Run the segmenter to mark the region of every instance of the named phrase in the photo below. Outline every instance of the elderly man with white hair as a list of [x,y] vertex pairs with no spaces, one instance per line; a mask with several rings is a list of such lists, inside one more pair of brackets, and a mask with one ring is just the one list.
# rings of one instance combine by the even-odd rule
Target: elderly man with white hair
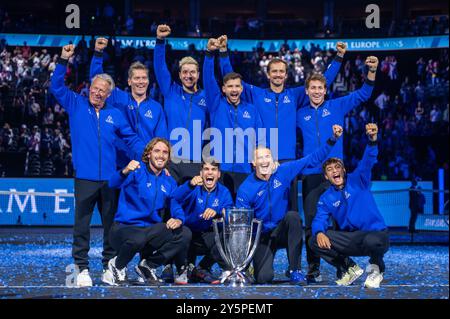
[[112,225],[117,207],[117,198],[114,190],[108,186],[108,181],[115,171],[116,156],[114,140],[121,138],[133,152],[133,156],[138,159],[145,148],[144,144],[128,125],[121,112],[105,102],[114,88],[114,81],[108,74],[98,74],[92,79],[88,97],[81,96],[65,86],[64,81],[68,60],[74,53],[74,44],[64,46],[51,80],[51,91],[59,103],[68,111],[73,153],[73,164],[75,171],[75,217],[72,254],[79,271],[76,277],[76,286],[92,286],[92,280],[89,274],[89,262],[88,258],[90,235],[90,223],[95,205],[97,204],[104,229],[102,260],[104,272],[102,282],[108,274],[107,269],[108,261],[116,255],[109,242],[109,232]]

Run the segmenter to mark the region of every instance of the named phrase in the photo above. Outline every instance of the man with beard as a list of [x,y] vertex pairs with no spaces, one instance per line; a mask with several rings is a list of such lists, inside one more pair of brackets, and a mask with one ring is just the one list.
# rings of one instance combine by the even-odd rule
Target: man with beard
[[64,77],[68,60],[74,53],[75,47],[71,44],[63,47],[62,52],[52,77],[50,90],[60,105],[66,109],[69,116],[73,158],[73,164],[75,171],[75,220],[74,224],[72,254],[79,269],[76,279],[76,286],[92,286],[92,280],[89,273],[89,263],[88,256],[90,236],[90,223],[95,205],[97,204],[101,217],[104,230],[103,235],[103,254],[102,262],[104,270],[102,280],[105,280],[108,262],[114,255],[114,250],[109,243],[109,233],[117,206],[116,191],[108,186],[108,181],[116,168],[116,156],[114,141],[118,137],[124,140],[126,144],[133,152],[132,156],[138,159],[145,146],[136,134],[131,129],[120,111],[105,102],[114,89],[114,81],[108,74],[98,74],[92,79],[88,99],[68,89],[64,84]]
[[254,276],[257,283],[262,284],[272,282],[274,275],[273,261],[276,251],[280,248],[287,248],[290,280],[291,284],[306,285],[306,279],[301,270],[301,255],[303,231],[301,218],[297,211],[289,211],[288,204],[289,185],[294,178],[306,169],[320,164],[327,156],[343,131],[341,126],[333,125],[333,134],[319,150],[299,160],[292,161],[281,164],[277,169],[270,149],[266,148],[256,148],[253,163],[256,172],[249,176],[240,187],[237,195],[236,204],[238,208],[254,209],[255,218],[262,220],[262,233],[253,258]]
[[[135,62],[129,67],[128,74],[128,84],[131,89],[131,93],[122,90],[116,87],[113,91],[107,102],[122,111],[130,126],[139,136],[145,143],[156,137],[168,138],[166,119],[161,105],[150,97],[147,93],[149,84],[148,70],[141,62]],[[108,44],[107,38],[97,38],[95,44],[95,51],[91,61],[90,70],[90,79],[96,75],[103,73],[103,51]],[[117,140],[118,156],[118,167],[123,167],[131,160],[130,151],[121,140]]]
[[[192,230],[192,239],[188,254],[188,263],[191,268],[190,281],[218,284],[219,280],[212,275],[210,269],[215,262],[218,262],[221,268],[225,270],[226,265],[222,259],[216,246],[215,239],[215,234],[212,227],[212,219],[224,216],[225,209],[233,207],[234,205],[230,192],[224,185],[218,182],[219,178],[221,177],[220,164],[212,158],[206,158],[202,163],[202,168],[199,175],[186,182],[175,191],[173,195],[176,200],[181,204],[186,215],[185,225]],[[205,255],[198,265],[194,268],[197,255]]]
[[[354,256],[370,256],[369,264],[366,270],[368,275],[364,286],[368,288],[379,288],[385,269],[383,258],[389,247],[389,239],[388,230],[383,218],[378,209],[370,188],[372,167],[377,161],[378,150],[377,143],[378,126],[371,123],[366,125],[366,133],[369,139],[362,159],[355,170],[347,175],[342,159],[334,157],[327,159],[323,164],[323,173],[326,179],[331,183],[331,187],[320,197],[317,207],[317,213],[312,223],[312,236],[310,240],[310,247],[322,258],[337,269],[338,273],[344,274],[335,282],[341,286],[349,286],[365,272],[349,257]],[[338,227],[337,231],[328,228],[330,216],[334,219]]]
[[[321,74],[314,74],[308,77],[305,89],[310,101],[308,106],[302,108],[297,111],[297,126],[301,129],[303,137],[303,152],[304,156],[308,155],[320,148],[325,143],[333,124],[344,125],[344,118],[346,114],[364,102],[368,101],[371,96],[374,86],[378,60],[375,56],[368,56],[365,63],[369,70],[364,83],[361,88],[343,97],[329,100],[325,100],[327,79]],[[328,188],[329,184],[325,179],[322,173],[321,164],[319,163],[314,167],[310,167],[305,170],[302,180],[302,187],[303,205],[305,217],[305,238],[306,244],[308,244],[311,236],[311,224],[315,215],[318,198]],[[312,283],[320,282],[322,279],[320,275],[320,258],[307,246],[307,257],[309,268],[307,276],[308,281]],[[341,138],[333,150],[329,157],[334,157],[343,158],[343,142]]]
[[[140,253],[140,261],[135,269],[141,280],[149,285],[158,285],[164,282],[156,274],[156,268],[162,265],[176,256],[175,262],[180,274],[186,271],[184,263],[191,238],[191,231],[183,225],[185,219],[183,210],[172,195],[177,186],[176,182],[171,176],[167,176],[163,171],[167,164],[170,157],[170,145],[167,140],[160,138],[154,138],[147,145],[143,153],[141,162],[132,161],[123,169],[115,173],[109,181],[111,187],[121,188],[118,208],[110,234],[110,242],[118,254],[108,262],[108,269],[113,275],[107,284],[114,285],[127,284],[127,265],[132,260],[136,253]],[[171,217],[167,222],[163,223],[162,212],[170,206]]]

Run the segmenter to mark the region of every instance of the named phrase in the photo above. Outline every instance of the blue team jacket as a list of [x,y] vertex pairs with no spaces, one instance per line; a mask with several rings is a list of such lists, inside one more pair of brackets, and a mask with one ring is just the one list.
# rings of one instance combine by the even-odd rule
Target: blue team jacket
[[[203,73],[203,81],[206,94],[207,103],[211,121],[211,127],[220,131],[222,138],[220,142],[222,150],[219,154],[213,146],[211,153],[216,158],[221,161],[221,170],[225,171],[251,174],[251,165],[250,167],[252,153],[257,144],[265,141],[265,136],[258,135],[258,129],[263,127],[261,118],[255,106],[241,100],[238,106],[236,107],[228,103],[227,99],[222,95],[214,75],[214,55],[207,53],[204,60]],[[247,138],[239,138],[227,136],[227,133],[237,128],[245,132],[249,128],[254,130],[255,134],[253,139]],[[214,134],[212,134],[211,142],[211,146],[218,145],[214,139]]]
[[275,228],[279,222],[283,219],[288,209],[289,193],[289,189],[291,181],[308,167],[312,167],[323,161],[329,153],[335,143],[335,139],[330,139],[326,144],[317,151],[299,160],[282,163],[267,182],[258,178],[255,173],[251,174],[241,185],[238,190],[236,200],[236,207],[241,208],[254,209],[255,218],[262,220],[263,224],[263,232],[268,232]]
[[380,231],[386,229],[385,222],[377,207],[375,200],[370,190],[371,176],[371,170],[373,166],[377,161],[378,150],[376,143],[366,147],[363,157],[354,171],[347,176],[345,187],[341,190],[331,187],[321,195],[317,205],[317,212],[312,224],[312,231],[314,236],[321,232],[326,232],[329,224],[329,217],[332,216],[341,230],[346,231],[354,231],[358,230],[365,231]]
[[[337,124],[344,127],[344,120],[345,114],[369,99],[373,90],[374,82],[366,80],[362,87],[346,96],[326,101],[316,109],[310,105],[302,108],[297,111],[297,126],[301,129],[303,137],[303,155],[308,155],[321,147],[332,134],[332,125]],[[341,138],[328,157],[334,157],[343,158],[343,139]],[[308,168],[304,173],[305,175],[322,173],[321,162],[314,167]]]
[[90,103],[88,99],[68,89],[64,84],[64,79],[67,61],[60,59],[52,76],[50,90],[60,104],[66,109],[69,116],[69,122],[71,135],[73,163],[75,171],[75,177],[95,181],[108,181],[116,168],[116,158],[115,143],[119,138],[124,140],[126,144],[132,151],[133,158],[141,158],[145,145],[133,131],[127,123],[121,112],[107,103],[100,111],[98,118],[94,108]]
[[[173,156],[190,160],[201,161],[201,149],[202,145],[201,136],[205,128],[206,114],[206,101],[204,91],[199,89],[195,94],[191,94],[184,91],[181,85],[172,80],[171,75],[167,67],[165,57],[165,41],[157,39],[154,51],[154,68],[156,79],[164,97],[164,111],[166,115],[168,128],[168,132],[172,145],[181,142],[179,145],[183,145],[184,150],[175,147]],[[186,129],[190,136],[184,137],[173,129]],[[194,123],[198,123],[198,130],[194,130]],[[187,152],[187,146],[189,146],[189,152]]]
[[[266,128],[266,144],[274,153],[276,143],[278,147],[278,159],[283,160],[296,158],[296,111],[301,107],[309,104],[309,99],[306,93],[304,86],[286,88],[278,94],[274,92],[269,88],[262,88],[243,82],[244,91],[241,97],[244,101],[255,105],[261,117],[264,128]],[[335,79],[339,71],[343,59],[337,56],[330,65],[324,75],[327,81],[327,86],[330,86]],[[220,54],[220,61],[221,71],[223,76],[233,71],[229,58],[228,51]],[[278,140],[269,132],[272,127],[278,129]],[[272,135],[273,143],[270,140]]]
[[192,187],[189,180],[177,188],[173,194],[174,199],[181,205],[185,214],[185,225],[195,232],[207,231],[212,226],[212,220],[205,220],[199,216],[208,208],[215,210],[218,216],[222,216],[222,210],[233,207],[234,204],[230,192],[223,184],[217,183],[216,187],[213,191],[209,192],[202,186],[198,186]]
[[[122,90],[116,87],[113,91],[108,99],[108,102],[123,112],[125,118],[132,129],[141,139],[145,144],[155,137],[160,137],[168,139],[166,119],[161,105],[157,102],[148,96],[146,99],[139,104],[133,97],[132,94]],[[99,52],[96,52],[92,58],[90,68],[90,78],[92,79],[95,75],[103,73],[103,54]],[[119,150],[124,150],[128,155],[121,162],[126,165],[131,158],[130,151],[122,141],[118,139],[118,144],[117,146]]]
[[157,177],[151,170],[147,168],[145,163],[141,162],[141,167],[131,173],[127,176],[123,176],[120,170],[115,172],[109,181],[109,186],[121,189],[119,198],[118,209],[115,217],[115,221],[122,224],[144,227],[163,222],[161,217],[165,209],[170,208],[171,216],[184,222],[184,213],[180,205],[172,197],[174,191],[177,187],[176,181],[170,176],[166,176],[163,171]]

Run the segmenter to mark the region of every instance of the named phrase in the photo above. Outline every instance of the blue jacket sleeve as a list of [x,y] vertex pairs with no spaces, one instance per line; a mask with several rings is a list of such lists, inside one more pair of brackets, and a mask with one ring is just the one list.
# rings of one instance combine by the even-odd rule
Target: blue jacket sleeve
[[216,81],[214,73],[214,56],[210,53],[207,52],[205,55],[203,67],[203,83],[205,92],[205,96],[207,101],[206,105],[207,105],[209,113],[212,114],[218,109],[220,103],[221,93],[220,89]]
[[241,186],[238,190],[236,197],[236,207],[239,208],[244,208],[248,209],[252,208],[252,204],[246,193],[243,191],[242,186],[242,184]]
[[319,165],[326,159],[332,148],[335,145],[336,141],[334,138],[330,138],[321,148],[314,152],[306,156],[301,159],[284,163],[279,168],[284,176],[286,178],[291,181],[306,168],[311,167],[315,167]]
[[116,128],[116,133],[118,137],[122,139],[131,151],[133,155],[133,159],[137,160],[141,160],[142,155],[145,148],[145,144],[143,142],[139,137],[131,128],[123,117],[121,113],[117,111],[119,115],[118,117],[118,124]]
[[[223,78],[226,74],[230,73],[234,71],[231,64],[228,51],[226,52],[221,52],[219,53],[220,59],[219,58],[220,64],[220,68],[222,76]],[[243,94],[243,99],[248,102],[253,104],[253,90],[258,89],[251,85],[249,84],[244,81],[242,81],[243,89],[242,96]]]
[[328,227],[328,222],[330,214],[330,213],[325,202],[324,201],[324,195],[323,197],[322,195],[317,204],[317,211],[315,216],[312,222],[312,233],[314,238],[318,233],[322,232],[325,233]]
[[338,107],[342,110],[343,114],[347,113],[364,102],[369,100],[372,94],[374,86],[374,81],[366,80],[361,88],[351,93],[346,96],[331,100],[333,104],[334,103],[338,103]]
[[129,183],[130,181],[134,180],[135,174],[136,173],[132,172],[127,175],[125,175],[121,174],[122,169],[120,169],[115,172],[110,178],[108,183],[110,188],[120,188],[124,185]]
[[183,225],[185,221],[185,214],[181,206],[178,202],[178,201],[173,198],[171,198],[170,203],[170,210],[172,218],[178,219],[182,221]]
[[90,73],[89,75],[91,81],[96,75],[104,73],[103,70],[103,53],[101,52],[95,51],[93,56],[91,60],[90,69]]
[[335,80],[338,73],[340,69],[342,64],[343,58],[336,56],[325,72],[324,75],[326,79],[326,83],[327,87],[330,87],[331,85]]
[[78,99],[80,98],[80,96],[65,86],[64,79],[66,71],[67,60],[59,59],[54,72],[51,79],[51,83],[50,90],[56,99],[66,110],[69,115],[73,113],[76,107]]
[[176,200],[181,204],[185,201],[188,196],[194,191],[195,187],[191,187],[190,184],[190,179],[183,184],[176,188],[172,195],[175,200]]
[[155,132],[154,136],[158,137],[162,137],[168,139],[169,139],[169,137],[166,119],[165,114],[161,105],[158,102],[159,109],[160,109],[158,121],[155,128]]
[[352,178],[356,177],[359,184],[362,188],[366,189],[370,187],[371,177],[371,172],[373,165],[377,162],[378,150],[377,143],[369,143],[365,149],[364,154],[357,167],[351,174]]
[[165,41],[157,39],[154,51],[154,70],[156,79],[159,86],[164,97],[166,97],[170,94],[172,83],[172,79],[166,63],[165,48]]

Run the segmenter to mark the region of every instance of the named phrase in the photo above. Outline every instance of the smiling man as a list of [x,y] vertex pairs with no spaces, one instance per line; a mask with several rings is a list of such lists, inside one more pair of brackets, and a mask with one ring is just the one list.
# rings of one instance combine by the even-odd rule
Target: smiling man
[[[306,85],[305,89],[310,101],[308,106],[302,108],[297,111],[297,125],[301,130],[303,137],[303,153],[305,156],[319,149],[325,142],[333,124],[344,125],[344,118],[346,114],[370,98],[374,87],[378,60],[375,56],[368,56],[365,62],[368,72],[365,81],[361,88],[343,97],[329,100],[325,100],[325,96],[327,91],[327,80],[322,74],[312,74],[306,81]],[[303,205],[305,216],[305,239],[307,244],[311,236],[311,224],[316,212],[317,201],[320,196],[327,188],[329,184],[325,179],[321,171],[321,166],[320,164],[305,170],[302,180],[302,187]],[[309,246],[307,245],[307,256],[309,267],[307,277],[308,281],[312,283],[321,281],[320,270],[320,258],[316,256]],[[341,139],[328,157],[334,157],[343,158],[343,141]]]
[[76,279],[76,286],[92,286],[92,280],[89,274],[90,223],[95,205],[98,205],[104,230],[103,235],[103,254],[102,262],[104,270],[103,280],[105,276],[108,262],[114,255],[114,251],[109,242],[109,233],[117,206],[116,191],[108,186],[108,181],[116,169],[116,155],[114,143],[117,137],[121,138],[132,152],[132,156],[138,158],[144,149],[145,145],[131,129],[121,112],[106,102],[114,88],[114,81],[108,74],[98,74],[92,79],[88,99],[68,89],[64,84],[64,77],[68,60],[74,53],[74,45],[67,45],[62,48],[62,52],[52,77],[50,90],[57,100],[67,111],[69,118],[75,176],[75,219],[73,233],[72,255],[80,271]]
[[[335,283],[344,287],[350,285],[363,274],[363,270],[349,257],[354,256],[370,256],[369,264],[366,270],[368,275],[364,286],[368,288],[378,288],[383,279],[385,268],[383,257],[389,247],[389,237],[387,227],[378,209],[373,195],[370,190],[371,178],[371,169],[376,162],[378,153],[377,140],[378,128],[376,124],[366,124],[366,131],[369,141],[362,158],[357,167],[351,174],[347,174],[344,164],[340,158],[328,158],[323,165],[323,173],[325,177],[332,185],[320,198],[317,207],[317,213],[312,223],[312,236],[310,240],[310,247],[321,257],[336,268],[342,275]],[[328,229],[330,216],[337,224],[338,230]]]
[[299,160],[292,161],[281,164],[277,169],[270,148],[256,148],[253,164],[255,168],[255,173],[250,175],[239,188],[235,207],[253,209],[256,218],[262,221],[263,226],[261,236],[253,258],[255,282],[262,284],[272,282],[274,275],[273,261],[276,251],[281,248],[287,248],[287,254],[289,266],[289,273],[291,284],[306,285],[306,279],[301,270],[302,235],[303,237],[302,223],[298,211],[288,211],[288,202],[289,186],[293,178],[308,168],[320,164],[327,157],[336,141],[343,134],[342,126],[333,125],[333,134],[319,150]]
[[[149,85],[148,70],[141,62],[135,62],[129,67],[128,74],[128,84],[131,89],[131,93],[120,89],[116,87],[112,92],[108,100],[110,104],[122,111],[130,126],[137,135],[146,143],[155,137],[168,138],[166,119],[161,105],[147,95]],[[92,79],[95,75],[103,73],[103,52],[108,44],[108,39],[100,37],[96,39],[95,46],[95,51],[91,61],[90,70],[90,76]],[[118,158],[118,167],[124,167],[132,158],[130,151],[121,140],[117,140]]]
[[[224,185],[218,182],[221,176],[220,165],[217,161],[212,158],[206,158],[202,163],[202,168],[199,175],[186,182],[177,189],[174,193],[174,197],[182,206],[186,216],[185,225],[192,230],[192,239],[188,254],[188,262],[191,269],[190,280],[194,282],[212,283],[216,285],[220,281],[211,274],[211,267],[215,262],[219,263],[220,267],[225,270],[226,265],[220,256],[215,241],[215,235],[212,226],[212,219],[222,217],[224,209],[231,208],[234,204],[230,192]],[[205,255],[198,265],[194,268],[197,255]]]
[[[155,138],[146,145],[141,161],[132,161],[123,169],[115,173],[109,181],[111,187],[121,188],[118,208],[110,236],[111,243],[118,254],[108,262],[108,269],[112,275],[107,283],[111,285],[127,284],[127,265],[132,260],[136,253],[140,253],[140,261],[135,269],[141,280],[149,285],[159,285],[164,282],[156,275],[156,268],[167,262],[176,256],[175,261],[180,274],[186,271],[184,264],[191,237],[191,231],[183,225],[185,219],[183,210],[177,201],[173,199],[173,193],[177,187],[175,180],[163,172],[170,158],[170,145],[167,140],[160,138]],[[166,208],[170,208],[171,217],[167,222],[163,222],[162,213]]]

